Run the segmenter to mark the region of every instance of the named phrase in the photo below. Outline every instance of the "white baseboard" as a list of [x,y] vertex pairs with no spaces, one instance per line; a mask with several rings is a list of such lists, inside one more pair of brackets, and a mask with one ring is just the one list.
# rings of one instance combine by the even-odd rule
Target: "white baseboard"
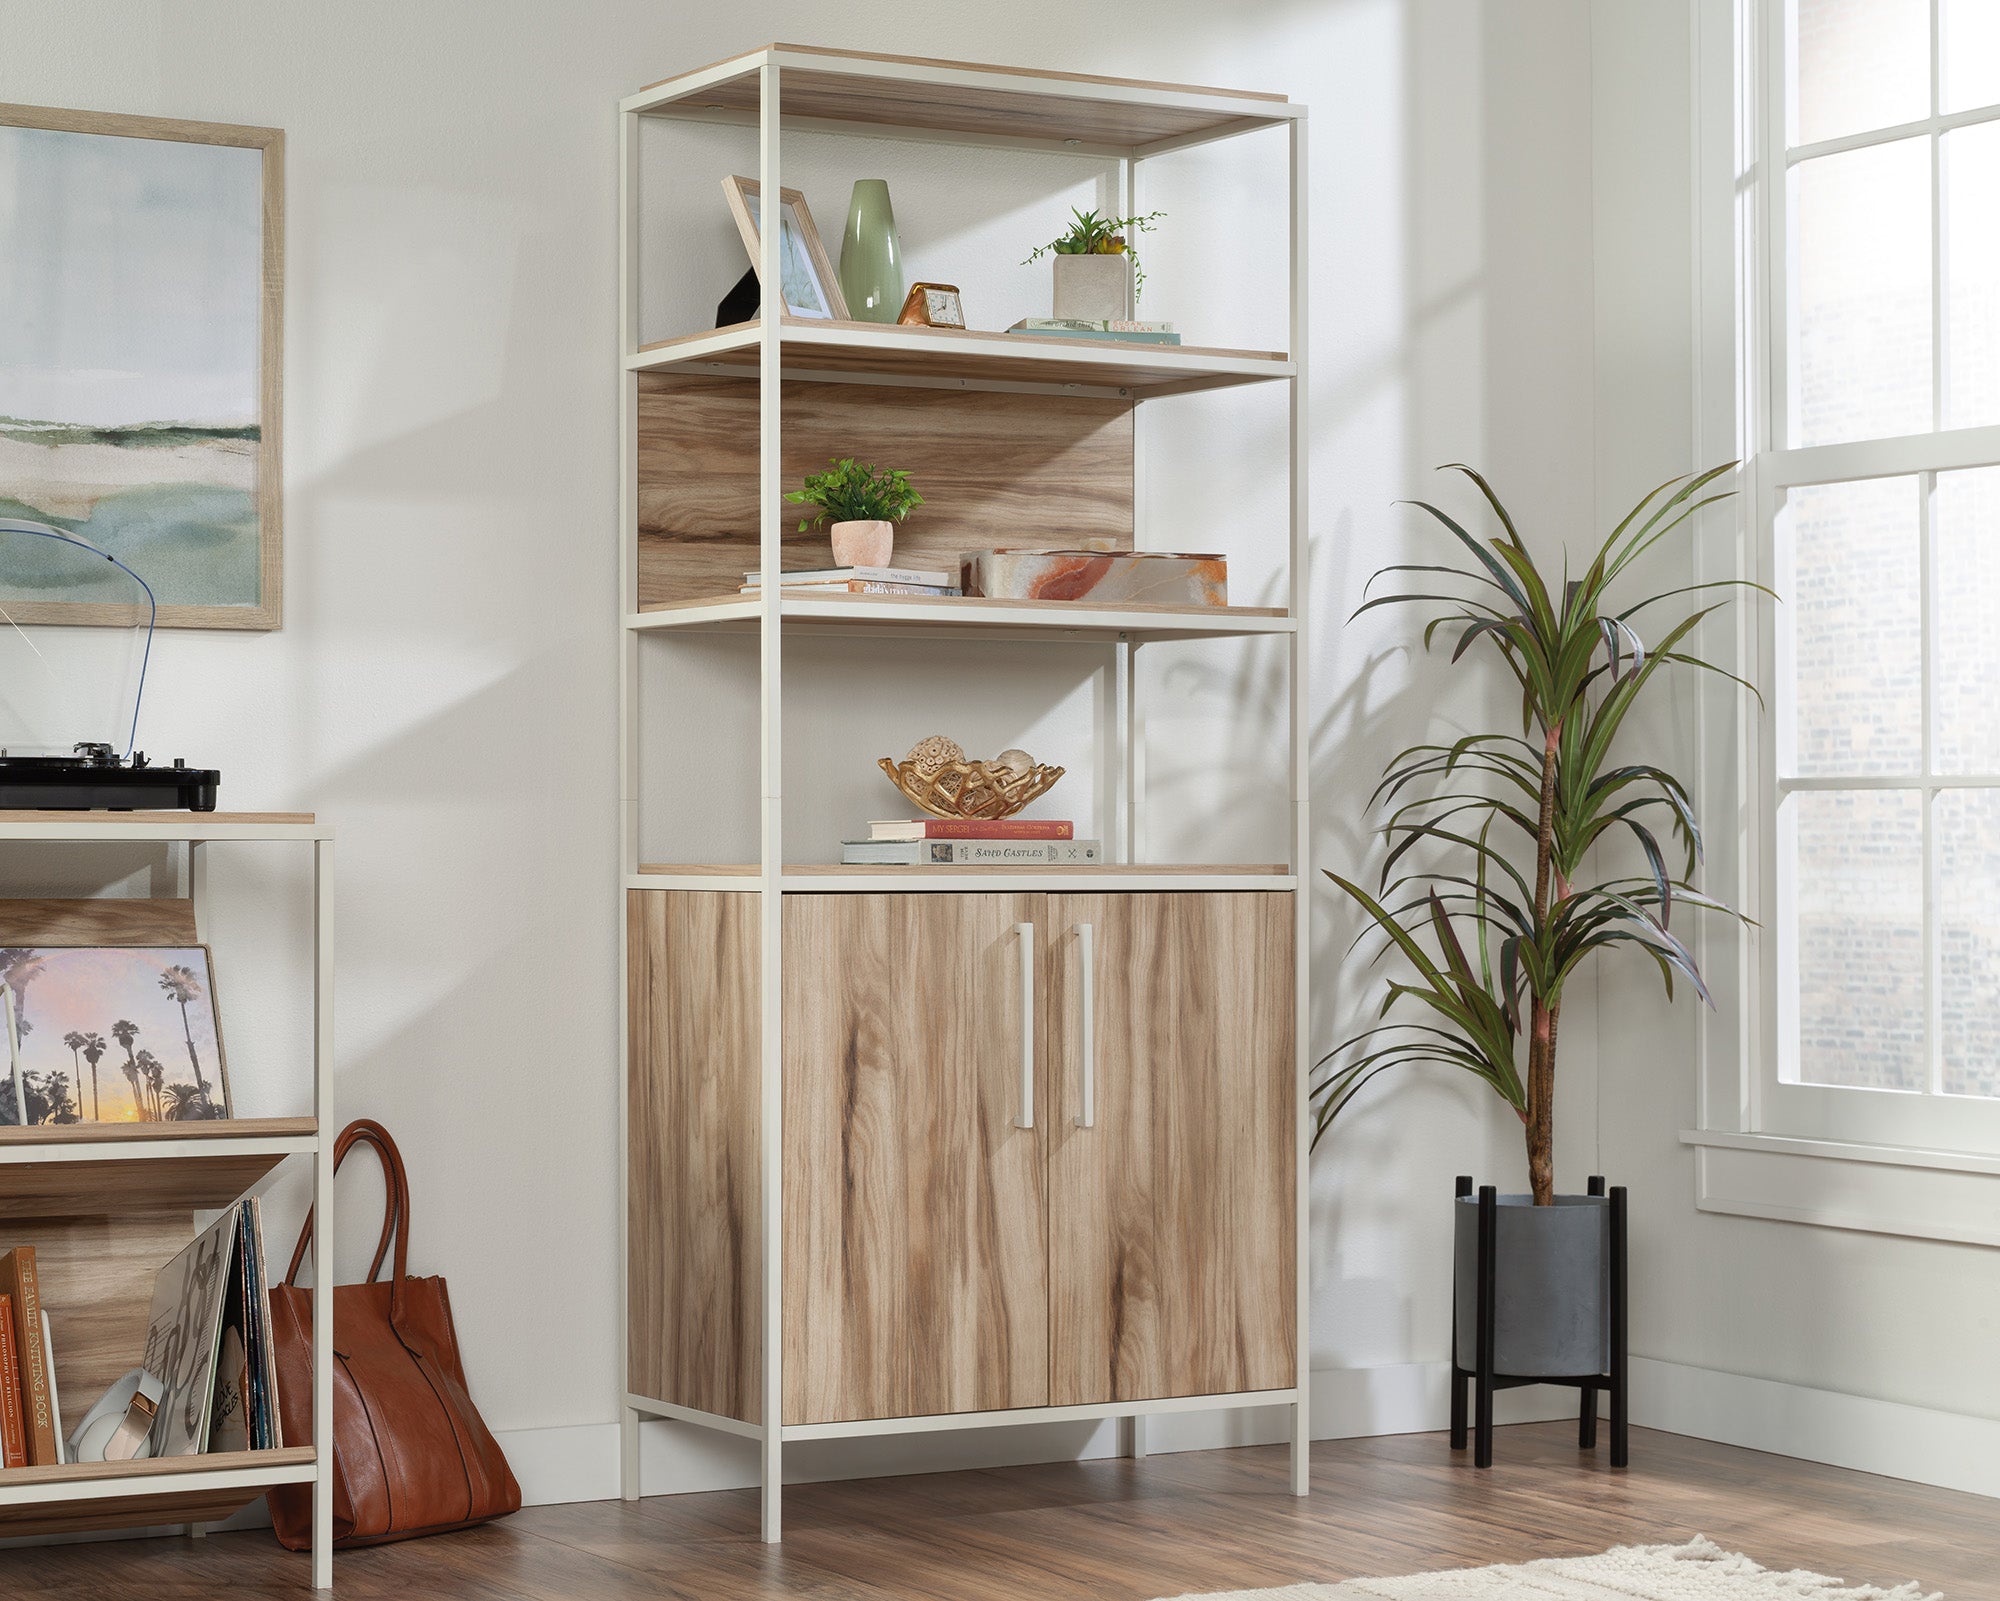
[[1632,1417],[1637,1424],[1747,1448],[1985,1496],[2000,1496],[2000,1420],[1946,1412],[1636,1357],[1631,1361]]
[[[788,1483],[885,1476],[1106,1457],[1120,1449],[1117,1424],[1107,1422],[1008,1426],[907,1436],[794,1443],[785,1450]],[[1313,1376],[1311,1402],[1313,1438],[1324,1439],[1440,1430],[1448,1424],[1448,1368],[1442,1363],[1325,1370]],[[618,1425],[603,1423],[566,1427],[497,1431],[529,1505],[615,1498],[618,1494]],[[641,1484],[648,1496],[747,1487],[758,1482],[756,1443],[682,1424],[650,1420],[642,1426]],[[1288,1437],[1287,1408],[1267,1407],[1237,1411],[1165,1415],[1148,1419],[1148,1450],[1158,1453],[1280,1442]],[[1522,1388],[1496,1397],[1496,1416],[1505,1423],[1566,1416],[1575,1406],[1573,1392]]]

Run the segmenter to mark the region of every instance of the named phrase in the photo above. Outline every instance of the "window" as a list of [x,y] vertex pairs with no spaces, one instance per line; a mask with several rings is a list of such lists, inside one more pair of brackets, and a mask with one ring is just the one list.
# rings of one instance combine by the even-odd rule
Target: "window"
[[1752,365],[1749,494],[1759,568],[1778,593],[1765,663],[1774,694],[1765,725],[1760,901],[1765,922],[1761,1067],[1750,1090],[1751,1127],[1793,1135],[2000,1151],[2000,5],[1993,0],[1762,0],[1747,99],[1758,131],[1750,231],[1757,237],[1745,349]]

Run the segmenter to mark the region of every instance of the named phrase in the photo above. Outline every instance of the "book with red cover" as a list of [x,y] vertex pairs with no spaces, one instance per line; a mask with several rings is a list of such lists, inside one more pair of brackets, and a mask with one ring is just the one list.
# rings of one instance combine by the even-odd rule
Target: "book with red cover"
[[34,1248],[20,1245],[0,1255],[0,1293],[11,1298],[11,1320],[20,1371],[19,1392],[22,1404],[29,1466],[58,1465],[59,1459],[43,1335],[42,1310]]
[[0,1294],[0,1467],[15,1468],[27,1465],[26,1442],[21,1399],[20,1368],[14,1340],[11,1297]]
[[871,837],[878,841],[914,841],[930,839],[1005,840],[1070,840],[1074,838],[1074,823],[1069,820],[1009,818],[985,820],[928,818],[913,820],[883,820],[871,822]]

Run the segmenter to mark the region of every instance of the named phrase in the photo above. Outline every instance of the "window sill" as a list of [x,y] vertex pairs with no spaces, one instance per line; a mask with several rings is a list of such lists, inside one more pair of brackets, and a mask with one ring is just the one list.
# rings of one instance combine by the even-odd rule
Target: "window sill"
[[1901,1237],[2000,1246],[2000,1156],[1994,1156],[1770,1134],[1683,1129],[1679,1140],[1695,1150],[1698,1210]]

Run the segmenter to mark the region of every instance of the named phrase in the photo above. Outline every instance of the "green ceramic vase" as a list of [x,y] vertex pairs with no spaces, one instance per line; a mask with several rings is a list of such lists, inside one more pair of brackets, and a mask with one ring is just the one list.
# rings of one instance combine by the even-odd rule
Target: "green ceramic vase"
[[905,292],[900,246],[887,182],[880,179],[863,179],[854,183],[840,259],[839,277],[850,319],[893,324],[902,309]]

